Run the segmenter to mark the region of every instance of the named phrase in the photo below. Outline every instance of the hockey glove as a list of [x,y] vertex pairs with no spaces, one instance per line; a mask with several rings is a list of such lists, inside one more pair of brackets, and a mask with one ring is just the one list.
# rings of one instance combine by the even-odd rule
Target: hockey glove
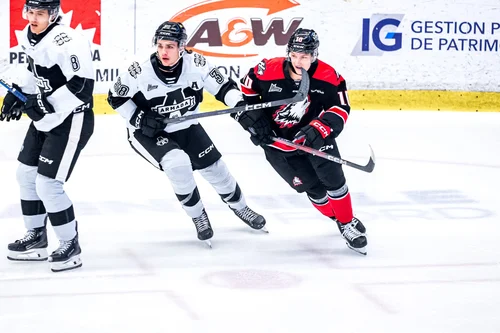
[[263,111],[251,111],[235,113],[231,114],[232,117],[239,122],[241,126],[251,134],[250,138],[254,145],[265,145],[273,143],[271,136],[274,136],[275,134],[271,128],[271,124],[269,120],[264,116]]
[[27,100],[23,110],[33,121],[38,121],[42,119],[46,114],[55,113],[53,106],[49,103],[46,96],[42,92],[37,94],[33,94],[27,95]]
[[130,124],[136,128],[141,130],[142,134],[149,137],[153,138],[164,130],[166,126],[163,122],[163,118],[150,111],[145,111],[139,108],[137,108],[130,120]]
[[319,120],[315,119],[305,126],[301,128],[294,138],[293,142],[299,144],[305,145],[315,149],[320,149],[325,143],[325,138],[331,134],[331,128],[323,123]]
[[[11,120],[16,120],[16,121],[20,119],[22,115],[22,107],[24,103],[18,99],[15,95],[10,92],[8,92],[4,99],[0,115],[0,122],[5,120],[8,122]],[[20,88],[15,84],[12,85],[17,91],[22,92]]]

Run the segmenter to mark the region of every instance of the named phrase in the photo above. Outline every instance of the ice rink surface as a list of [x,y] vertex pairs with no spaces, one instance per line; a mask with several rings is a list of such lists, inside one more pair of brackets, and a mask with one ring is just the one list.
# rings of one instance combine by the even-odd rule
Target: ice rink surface
[[[240,185],[251,208],[266,216],[269,234],[254,231],[237,219],[208,184],[197,174],[198,186],[215,232],[212,250],[197,239],[194,226],[177,202],[166,176],[133,152],[128,145],[122,119],[115,115],[97,116],[95,134],[84,151],[66,189],[73,201],[79,224],[83,266],[80,270],[52,274],[47,263],[19,263],[6,260],[7,244],[24,235],[16,178],[17,154],[29,122],[0,123],[0,333],[37,332],[105,333],[112,332],[429,332],[500,332],[500,117],[499,113],[393,112],[353,112],[338,142],[344,158],[363,164],[367,161],[370,142],[378,159],[374,173],[369,174],[345,167],[356,215],[368,229],[368,255],[364,257],[347,249],[335,224],[318,213],[304,196],[294,192],[268,165],[260,149],[252,145],[246,133],[230,117],[218,116],[202,122]],[[49,251],[58,246],[51,229]]]

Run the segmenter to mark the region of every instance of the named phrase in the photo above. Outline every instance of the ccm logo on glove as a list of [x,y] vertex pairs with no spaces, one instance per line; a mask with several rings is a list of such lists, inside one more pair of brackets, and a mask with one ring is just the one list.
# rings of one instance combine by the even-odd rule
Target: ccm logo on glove
[[55,111],[51,104],[48,101],[46,96],[42,92],[37,94],[31,94],[27,96],[27,100],[24,106],[24,112],[34,121],[38,121],[43,118],[46,114],[50,114],[55,113]]
[[138,130],[141,126],[141,123],[143,115],[144,115],[144,111],[142,110],[141,109],[137,116],[135,120],[135,126]]
[[41,111],[46,114],[51,113],[45,106],[44,102],[42,98],[42,94],[40,93],[38,94],[37,95],[37,103]]
[[331,128],[325,125],[321,122],[318,120],[314,120],[310,122],[310,125],[316,129],[321,135],[324,139],[325,138],[331,133]]

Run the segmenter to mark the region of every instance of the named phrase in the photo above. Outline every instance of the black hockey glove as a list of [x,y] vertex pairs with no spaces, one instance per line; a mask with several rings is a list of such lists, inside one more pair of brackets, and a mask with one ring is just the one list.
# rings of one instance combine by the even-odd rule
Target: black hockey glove
[[[265,145],[273,143],[271,136],[276,136],[272,129],[270,121],[265,117],[262,110],[257,110],[255,111],[248,111],[244,112],[232,113],[231,116],[232,117],[239,122],[241,126],[251,134],[250,138],[254,145]],[[243,103],[239,102],[236,106],[239,106]]]
[[325,143],[325,138],[331,134],[331,128],[323,123],[319,120],[315,119],[305,126],[301,128],[294,138],[293,142],[299,144],[305,145],[315,149],[320,149]]
[[153,138],[164,130],[166,126],[163,122],[163,118],[159,116],[155,113],[150,111],[145,111],[139,108],[137,108],[130,120],[130,124],[136,128],[141,130],[142,134],[149,137]]
[[[1,109],[0,118],[0,122],[5,120],[8,122],[11,120],[16,120],[16,121],[20,119],[22,115],[22,106],[25,104],[20,100],[13,94],[10,92],[8,92],[3,101],[3,104]],[[22,93],[21,89],[15,84],[12,85],[18,91]]]
[[23,111],[34,121],[39,121],[47,114],[55,113],[53,106],[49,103],[46,96],[42,92],[37,94],[33,94],[27,95],[27,100],[24,106]]

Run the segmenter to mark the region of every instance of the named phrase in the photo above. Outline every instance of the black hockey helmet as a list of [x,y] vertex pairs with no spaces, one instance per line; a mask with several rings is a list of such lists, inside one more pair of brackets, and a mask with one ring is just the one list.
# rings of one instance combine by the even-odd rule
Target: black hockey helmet
[[28,19],[25,16],[28,10],[33,9],[47,9],[49,13],[51,23],[55,22],[59,15],[60,10],[61,6],[61,0],[26,0],[24,7],[23,14],[23,18]]
[[179,48],[184,48],[187,42],[187,35],[186,30],[183,24],[178,22],[165,21],[156,29],[153,40],[153,44],[156,45],[159,40],[167,40],[179,42],[178,43]]
[[318,55],[318,49],[320,44],[318,35],[314,30],[308,29],[298,28],[291,36],[287,45],[286,53],[288,58],[290,52],[295,52],[311,54],[313,58],[313,61],[315,61]]

